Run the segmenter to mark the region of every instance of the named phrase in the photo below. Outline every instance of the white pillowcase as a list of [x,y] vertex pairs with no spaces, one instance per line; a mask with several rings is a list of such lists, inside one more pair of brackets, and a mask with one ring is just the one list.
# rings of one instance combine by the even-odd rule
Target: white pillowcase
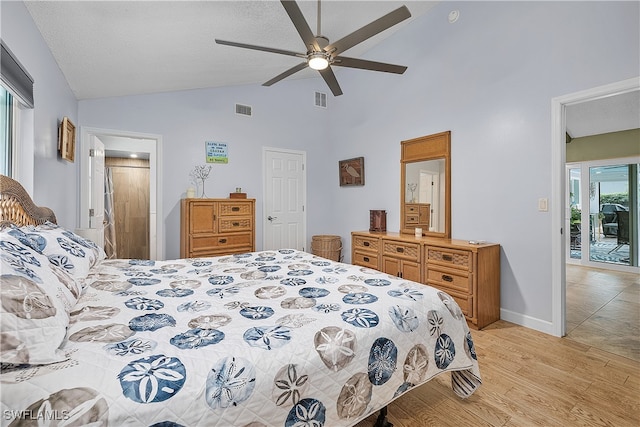
[[84,290],[87,276],[91,268],[105,258],[104,251],[93,243],[55,224],[49,223],[35,227],[8,227],[0,231],[0,260],[1,338],[0,355],[3,363],[28,364],[44,364],[65,360],[64,354],[59,349],[65,337],[69,321],[69,315]]

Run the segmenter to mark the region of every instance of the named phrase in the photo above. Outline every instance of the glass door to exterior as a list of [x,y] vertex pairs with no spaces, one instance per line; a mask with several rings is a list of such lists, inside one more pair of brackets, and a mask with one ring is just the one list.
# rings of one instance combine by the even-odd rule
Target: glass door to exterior
[[639,266],[638,246],[639,234],[639,170],[638,163],[630,163],[619,161],[607,161],[587,162],[567,165],[568,225],[568,262],[614,269]]

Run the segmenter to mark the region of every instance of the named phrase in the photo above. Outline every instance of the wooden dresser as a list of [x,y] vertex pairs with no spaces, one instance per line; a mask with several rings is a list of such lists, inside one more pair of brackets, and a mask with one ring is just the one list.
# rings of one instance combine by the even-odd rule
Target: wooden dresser
[[417,237],[407,234],[363,231],[352,233],[352,264],[377,269],[392,275],[432,286],[444,291],[456,300],[466,317],[470,327],[480,329],[500,319],[500,245],[488,243],[480,244],[472,244],[467,241],[426,237]]
[[180,258],[188,258],[214,256],[255,251],[255,199],[206,199],[190,198],[181,200],[180,245]]

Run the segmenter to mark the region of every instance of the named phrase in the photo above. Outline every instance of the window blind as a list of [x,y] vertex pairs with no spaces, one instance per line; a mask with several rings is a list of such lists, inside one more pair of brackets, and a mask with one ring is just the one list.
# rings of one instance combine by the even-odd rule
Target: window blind
[[33,80],[5,44],[4,41],[0,40],[1,49],[0,56],[0,76],[3,85],[26,106],[29,108],[34,108],[33,85]]

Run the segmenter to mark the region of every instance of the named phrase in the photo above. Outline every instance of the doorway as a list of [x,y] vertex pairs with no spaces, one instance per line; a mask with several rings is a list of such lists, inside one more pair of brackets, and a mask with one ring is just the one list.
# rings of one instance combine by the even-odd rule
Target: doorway
[[92,139],[99,139],[104,145],[106,152],[116,152],[120,155],[134,153],[148,159],[149,179],[148,205],[149,209],[148,222],[149,258],[155,260],[164,259],[164,242],[162,224],[157,218],[163,218],[162,211],[162,149],[162,136],[153,134],[145,134],[133,132],[81,127],[81,144],[82,148],[80,159],[80,227],[90,228],[89,212],[91,207],[91,191],[88,180],[90,163],[88,154]]
[[306,157],[305,152],[272,148],[263,148],[264,198],[263,217],[263,249],[268,250],[280,248],[288,248],[304,251],[306,239],[306,173],[305,169]]
[[[566,184],[566,155],[567,127],[566,114],[568,106],[576,105],[611,98],[615,96],[632,93],[637,94],[640,89],[640,77],[619,82],[559,97],[552,99],[552,208],[552,228],[552,315],[551,334],[563,337],[566,333],[566,247],[569,240],[565,238],[565,233],[571,231],[566,228],[567,219],[571,217],[570,206],[567,202],[568,198]],[[583,236],[584,231],[580,230]]]

